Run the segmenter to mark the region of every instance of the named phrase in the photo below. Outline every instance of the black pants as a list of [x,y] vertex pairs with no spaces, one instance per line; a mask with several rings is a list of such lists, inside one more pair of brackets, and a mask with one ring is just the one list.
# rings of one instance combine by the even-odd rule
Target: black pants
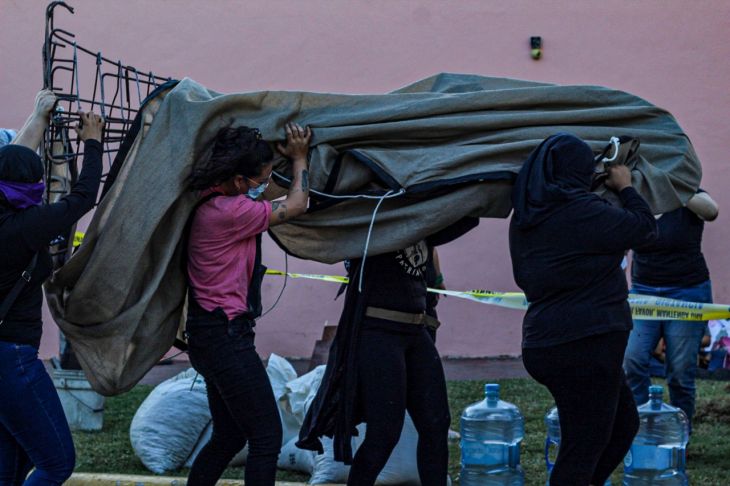
[[526,369],[533,378],[548,388],[555,400],[560,418],[561,440],[559,451],[550,480],[550,486],[574,486],[603,485],[629,449],[639,426],[637,409],[622,368],[622,361],[628,338],[628,332],[613,332],[589,337],[552,347],[523,349],[523,359]]
[[448,460],[448,433],[450,418],[444,373],[440,358],[431,338],[423,326],[379,321],[385,325],[370,326],[366,320],[360,336],[357,359],[358,379],[358,399],[367,427],[365,439],[355,455],[347,484],[372,486],[389,458],[400,437],[405,417],[405,410],[409,412],[419,436],[417,450],[417,462],[422,486],[442,486],[446,484]]
[[249,450],[245,472],[245,482],[247,486],[273,486],[275,482],[277,461],[282,441],[282,427],[272,388],[263,364],[255,350],[254,341],[253,322],[240,317],[229,322],[222,310],[218,309],[212,313],[200,312],[199,308],[195,315],[189,314],[187,328],[189,339],[189,353],[191,364],[205,379],[213,426],[212,437],[195,460],[188,478],[188,486],[214,485],[235,455],[248,443]]

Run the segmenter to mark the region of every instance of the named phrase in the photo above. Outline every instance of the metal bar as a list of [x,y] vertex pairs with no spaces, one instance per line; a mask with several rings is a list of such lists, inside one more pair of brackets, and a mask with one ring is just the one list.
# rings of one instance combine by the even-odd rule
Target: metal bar
[[[73,85],[73,79],[75,79],[75,86],[77,95],[80,95],[79,80],[78,69],[77,46],[76,41],[73,44],[73,62],[74,70],[72,82],[72,87]],[[77,101],[77,110],[81,110],[81,105],[80,100],[77,96],[76,103]]]
[[[52,33],[52,35],[58,38],[68,45],[72,44],[74,41],[64,38],[59,32],[72,37],[76,37],[73,34],[62,29],[55,29]],[[101,54],[98,52],[94,52],[79,45],[77,49],[92,56],[96,57]],[[171,79],[159,76],[155,76],[151,71],[150,74],[152,78],[154,76],[155,82],[165,82]],[[109,64],[116,65],[117,61],[113,61],[105,57],[101,56],[101,60]]]
[[[121,60],[113,61],[103,56],[101,52],[88,49],[77,43],[75,34],[54,25],[53,10],[56,5],[63,5],[73,14],[73,10],[62,2],[53,2],[47,10],[43,51],[44,71],[44,86],[55,93],[59,102],[53,121],[44,135],[44,159],[48,180],[58,174],[71,174],[74,181],[78,176],[77,159],[83,154],[81,141],[73,129],[81,117],[76,113],[81,110],[94,111],[98,107],[106,121],[102,153],[106,154],[102,180],[106,180],[109,168],[113,163],[112,158],[126,139],[132,119],[138,115],[144,100],[144,91],[148,96],[151,91],[170,79],[155,75],[152,71],[145,73],[130,65],[125,65]],[[90,96],[81,92],[81,70],[78,62],[87,56],[93,57],[95,61],[94,81]],[[47,194],[65,194],[65,185],[56,183],[53,188],[48,185]],[[113,83],[113,95],[108,99],[109,89],[108,83]],[[134,86],[136,87],[137,100],[133,100]],[[69,235],[60,235],[67,239]]]

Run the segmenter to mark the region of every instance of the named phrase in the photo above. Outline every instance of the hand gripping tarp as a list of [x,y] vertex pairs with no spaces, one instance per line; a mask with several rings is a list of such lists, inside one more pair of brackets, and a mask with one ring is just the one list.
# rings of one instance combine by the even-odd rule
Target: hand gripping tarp
[[[544,138],[559,131],[569,131],[586,140],[597,151],[604,148],[611,137],[626,135],[640,139],[639,153],[632,156],[634,184],[658,214],[675,209],[688,200],[699,186],[701,168],[689,140],[669,113],[631,94],[596,86],[563,86],[469,75],[440,74],[386,95],[345,95],[271,91],[223,95],[211,91],[187,78],[147,102],[127,143],[123,163],[115,163],[112,183],[95,213],[82,247],[47,284],[47,295],[52,314],[72,344],[95,389],[107,395],[128,391],[165,353],[172,344],[182,315],[186,285],[181,263],[181,235],[196,197],[185,186],[193,165],[207,155],[211,141],[219,128],[233,124],[259,128],[267,141],[284,140],[284,124],[290,120],[313,127],[314,134],[310,159],[311,187],[327,194],[379,196],[401,194],[381,202],[370,239],[370,255],[402,248],[465,217],[507,217],[511,183],[524,159]],[[290,223],[272,228],[271,235],[292,255],[328,263],[362,255],[377,199],[338,199],[315,197],[307,214]],[[287,165],[279,159],[275,166],[278,174],[289,176]]]

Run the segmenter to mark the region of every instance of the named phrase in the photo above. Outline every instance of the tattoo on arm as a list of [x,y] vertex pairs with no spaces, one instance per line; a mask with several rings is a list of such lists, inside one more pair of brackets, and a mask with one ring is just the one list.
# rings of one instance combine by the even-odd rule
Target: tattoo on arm
[[285,221],[287,218],[287,207],[285,203],[281,202],[272,202],[272,213],[276,214],[279,221]]
[[302,191],[304,192],[308,192],[309,190],[309,175],[308,170],[303,170],[301,174],[301,183]]

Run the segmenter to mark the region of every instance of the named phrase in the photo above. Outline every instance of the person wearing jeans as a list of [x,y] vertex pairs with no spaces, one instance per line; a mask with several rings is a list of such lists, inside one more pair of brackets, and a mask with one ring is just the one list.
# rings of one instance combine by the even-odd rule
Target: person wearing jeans
[[[712,289],[708,268],[701,250],[701,242],[705,221],[713,221],[718,216],[718,206],[705,191],[700,191],[683,207],[658,217],[658,238],[654,243],[634,249],[632,268],[632,286],[631,293],[661,297],[691,302],[712,303]],[[683,410],[691,422],[695,408],[695,380],[697,369],[698,354],[707,325],[706,321],[656,320],[635,319],[624,358],[624,368],[636,402],[642,404],[648,401],[648,389],[651,383],[649,370],[651,355],[661,337],[666,345],[665,371],[671,404]]]
[[75,465],[75,453],[71,433],[59,398],[52,382],[38,356],[42,332],[42,284],[52,273],[52,263],[48,248],[51,240],[68,231],[95,204],[102,171],[102,118],[92,113],[79,113],[83,127],[77,127],[78,137],[84,141],[83,167],[70,193],[53,204],[42,204],[44,165],[35,150],[40,144],[56,99],[51,91],[41,91],[37,96],[35,110],[11,144],[0,148],[0,485],[60,485],[70,477]]
[[[52,381],[38,357],[37,348],[31,345],[0,341],[0,384],[3,396],[0,410],[0,485],[36,484],[51,485],[62,484],[72,473],[75,463],[75,450],[68,424]],[[36,471],[30,477],[26,478],[33,467]]]

